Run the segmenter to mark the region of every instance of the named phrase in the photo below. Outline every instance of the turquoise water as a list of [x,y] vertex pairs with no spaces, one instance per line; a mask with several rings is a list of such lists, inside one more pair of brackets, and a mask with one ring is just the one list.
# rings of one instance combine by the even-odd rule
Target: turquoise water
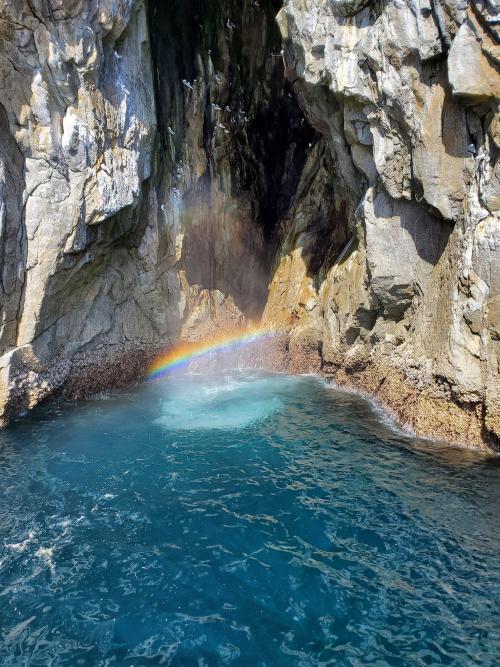
[[171,379],[75,405],[50,405],[0,432],[0,665],[16,665],[186,665],[352,665],[454,665],[497,665],[500,652],[500,466],[480,455],[431,446],[392,431],[365,400],[337,391],[310,377],[293,378],[246,372]]

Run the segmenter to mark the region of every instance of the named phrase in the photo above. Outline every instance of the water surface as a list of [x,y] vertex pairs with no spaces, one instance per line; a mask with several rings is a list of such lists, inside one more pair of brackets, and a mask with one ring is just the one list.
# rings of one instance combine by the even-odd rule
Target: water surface
[[364,399],[332,389],[314,378],[237,372],[171,379],[75,405],[49,405],[0,432],[0,665],[39,665],[252,665],[342,666],[497,665],[500,652],[500,466],[479,455],[430,445],[392,431]]

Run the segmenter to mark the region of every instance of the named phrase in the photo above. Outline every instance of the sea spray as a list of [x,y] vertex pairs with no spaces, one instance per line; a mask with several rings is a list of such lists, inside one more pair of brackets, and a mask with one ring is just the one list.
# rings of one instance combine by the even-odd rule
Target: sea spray
[[183,341],[168,350],[157,358],[149,368],[147,377],[151,380],[155,380],[182,369],[194,368],[198,370],[207,369],[214,370],[214,366],[223,366],[237,368],[241,365],[241,351],[245,348],[254,346],[254,350],[272,340],[279,332],[273,329],[258,327],[250,327],[246,328],[220,332],[218,335],[205,340],[195,342],[189,341]]

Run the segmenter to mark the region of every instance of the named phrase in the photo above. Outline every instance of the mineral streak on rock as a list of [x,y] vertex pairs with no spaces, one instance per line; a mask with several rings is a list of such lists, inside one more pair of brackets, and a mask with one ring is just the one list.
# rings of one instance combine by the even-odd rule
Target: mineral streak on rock
[[476,446],[500,447],[500,166],[500,96],[498,10],[490,0],[284,0],[191,0],[0,0],[0,421],[5,421],[58,391],[75,396],[135,380],[159,349],[181,337],[193,341],[256,319],[282,332],[257,359],[262,365],[298,372],[311,370],[375,395],[418,433]]

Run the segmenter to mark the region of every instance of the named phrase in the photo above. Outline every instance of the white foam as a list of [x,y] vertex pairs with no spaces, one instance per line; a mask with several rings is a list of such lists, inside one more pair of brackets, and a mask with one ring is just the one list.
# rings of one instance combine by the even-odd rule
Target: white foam
[[18,543],[14,543],[8,544],[6,546],[14,551],[21,552],[25,550],[32,540],[34,536],[34,532],[30,531],[27,538],[25,540]]
[[360,389],[339,385],[330,379],[326,385],[340,392],[357,396],[363,399],[369,404],[372,411],[380,423],[395,434],[400,436],[409,437],[415,437],[415,433],[409,424],[405,424],[401,423],[396,414],[388,407],[379,402],[376,397]]
[[55,546],[49,547],[41,547],[35,552],[35,556],[39,558],[44,562],[46,566],[48,566],[52,574],[54,574],[55,568],[53,557],[54,553]]
[[184,376],[181,381],[165,385],[167,398],[161,402],[161,415],[154,421],[167,428],[190,430],[211,429],[236,429],[245,427],[263,420],[281,409],[283,402],[283,394],[290,386],[293,380],[282,376],[263,377],[235,374],[210,376]]

